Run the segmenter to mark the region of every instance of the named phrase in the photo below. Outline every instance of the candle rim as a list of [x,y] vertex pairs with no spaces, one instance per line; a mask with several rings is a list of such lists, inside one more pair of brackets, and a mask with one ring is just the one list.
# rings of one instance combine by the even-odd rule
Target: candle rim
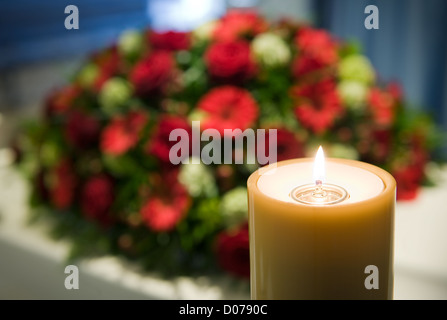
[[378,177],[382,182],[384,186],[383,190],[375,196],[368,199],[360,200],[356,202],[341,202],[334,205],[308,205],[297,202],[288,202],[280,200],[262,192],[258,187],[257,183],[262,174],[277,167],[295,163],[313,161],[312,157],[306,157],[307,158],[291,159],[277,162],[258,169],[249,176],[247,183],[249,193],[252,192],[267,197],[279,205],[286,206],[306,208],[312,209],[313,208],[319,208],[319,210],[329,210],[334,207],[343,208],[349,208],[354,207],[361,203],[366,204],[369,202],[374,202],[383,197],[384,198],[388,197],[390,193],[394,193],[394,197],[395,199],[396,182],[395,178],[387,171],[379,167],[369,163],[357,160],[336,158],[325,158],[325,161],[335,162],[336,163],[349,165],[369,171]]

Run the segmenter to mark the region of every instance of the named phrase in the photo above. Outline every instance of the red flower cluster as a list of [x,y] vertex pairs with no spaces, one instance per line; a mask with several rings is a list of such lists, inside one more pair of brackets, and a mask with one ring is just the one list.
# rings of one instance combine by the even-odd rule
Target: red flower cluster
[[219,265],[231,274],[244,278],[249,278],[250,274],[250,264],[249,239],[248,224],[245,224],[238,230],[223,231],[218,235],[216,248],[218,261]]
[[375,123],[381,126],[389,127],[394,122],[397,104],[393,94],[385,90],[377,88],[371,88],[369,96],[369,104],[372,115]]
[[364,159],[370,162],[380,164],[386,163],[391,152],[392,144],[392,132],[388,128],[384,129],[380,128],[368,128],[368,135],[364,137],[359,148],[358,148],[360,153]]
[[171,231],[186,214],[190,206],[190,199],[186,189],[177,180],[178,171],[172,168],[170,171],[162,173],[161,175],[153,174],[152,179],[153,187],[152,192],[148,199],[140,210],[143,221],[150,229],[157,232],[166,231]]
[[233,82],[238,82],[246,80],[253,76],[255,72],[255,65],[251,58],[250,47],[246,41],[240,40],[239,41],[227,42],[222,42],[216,43],[210,46],[205,54],[205,59],[211,76],[219,80],[225,80]]
[[[172,147],[179,142],[168,140],[172,130],[181,129],[185,130],[189,133],[189,137],[191,137],[191,128],[188,122],[185,118],[174,116],[165,115],[161,117],[155,131],[153,135],[146,145],[146,152],[157,157],[161,162],[166,164],[170,163],[169,154]],[[190,147],[191,143],[187,146]],[[190,142],[192,140],[189,138]],[[181,156],[180,154],[177,156]]]
[[418,164],[411,164],[396,169],[391,173],[396,180],[397,186],[397,192],[396,197],[398,201],[405,200],[411,200],[415,199],[419,190],[419,186],[423,177],[423,173],[417,165]]
[[295,115],[302,125],[317,134],[321,134],[334,125],[335,121],[341,114],[343,110],[340,99],[335,87],[335,82],[331,79],[324,79],[315,83],[298,85],[292,88],[291,93],[292,96],[295,100]]
[[71,163],[67,160],[63,159],[56,165],[51,174],[51,178],[49,192],[50,200],[54,207],[59,210],[66,209],[72,205],[75,195],[76,188],[78,180]]
[[391,172],[397,183],[397,200],[410,200],[415,199],[419,190],[419,187],[422,183],[425,177],[424,168],[429,159],[429,155],[424,147],[420,138],[415,133],[410,142],[410,153],[404,164],[397,163]]
[[82,93],[82,89],[76,84],[72,84],[57,90],[56,90],[50,94],[46,100],[44,111],[45,116],[48,118],[58,115],[62,115],[63,114],[72,108],[75,100]]
[[190,46],[190,33],[172,31],[158,32],[150,31],[148,34],[149,42],[155,50],[161,50],[176,51],[179,50],[188,50]]
[[302,28],[296,33],[295,42],[300,51],[293,64],[293,74],[298,78],[303,75],[334,65],[338,59],[337,44],[326,31],[309,28]]
[[243,131],[253,125],[257,119],[259,111],[256,101],[252,97],[249,92],[241,88],[233,86],[222,86],[213,89],[202,97],[198,104],[198,110],[204,111],[206,115],[201,124],[204,130],[211,128],[218,130],[222,137],[224,134],[224,130],[229,129],[233,130],[238,128]]
[[130,73],[129,78],[135,89],[137,95],[145,97],[155,93],[162,93],[172,76],[175,62],[170,52],[158,50],[153,52],[145,58],[139,61],[134,67]]
[[103,129],[101,137],[101,149],[104,153],[118,156],[126,152],[137,144],[140,138],[141,133],[148,120],[146,114],[140,111],[133,111],[124,116],[120,115],[113,118],[109,124]]
[[89,178],[82,188],[81,195],[81,208],[82,212],[87,218],[98,222],[104,226],[108,226],[114,221],[110,211],[114,198],[114,187],[112,179],[109,176],[102,174]]
[[78,110],[74,110],[69,113],[65,130],[65,136],[67,140],[70,144],[76,148],[83,149],[89,148],[94,146],[97,144],[100,131],[100,124],[97,118],[82,111]]
[[220,19],[216,28],[213,34],[213,38],[218,41],[232,41],[243,38],[248,37],[252,37],[267,30],[268,27],[268,23],[254,11],[247,11],[229,10],[225,16]]

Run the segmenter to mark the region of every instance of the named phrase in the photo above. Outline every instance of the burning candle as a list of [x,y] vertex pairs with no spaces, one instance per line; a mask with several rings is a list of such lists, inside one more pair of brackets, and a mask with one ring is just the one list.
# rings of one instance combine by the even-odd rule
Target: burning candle
[[393,177],[381,168],[363,162],[344,159],[324,159],[323,150],[320,148],[315,159],[305,158],[284,161],[260,168],[249,177],[248,184],[251,284],[251,299],[393,299],[393,264],[394,214],[396,183]]

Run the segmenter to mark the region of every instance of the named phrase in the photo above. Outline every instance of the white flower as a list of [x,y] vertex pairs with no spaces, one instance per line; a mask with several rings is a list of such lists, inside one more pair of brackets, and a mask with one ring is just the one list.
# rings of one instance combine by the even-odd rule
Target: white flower
[[341,60],[338,69],[339,77],[343,80],[351,80],[361,82],[365,84],[370,84],[374,82],[375,78],[375,72],[373,67],[370,61],[366,56],[358,54],[353,54],[348,56]]
[[245,187],[238,187],[231,190],[224,194],[222,198],[221,205],[221,211],[223,216],[223,220],[226,226],[233,227],[239,225],[247,220],[248,209],[247,190]]
[[275,34],[271,33],[262,33],[255,37],[251,43],[251,47],[256,59],[263,64],[269,67],[283,66],[289,62],[291,58],[291,53],[290,49],[287,44],[282,38]]
[[194,30],[193,30],[192,34],[194,39],[198,41],[208,41],[211,37],[217,25],[217,21],[210,21],[201,25]]
[[217,195],[217,186],[213,175],[207,166],[202,163],[195,164],[194,162],[199,162],[199,159],[190,158],[189,160],[189,164],[182,164],[180,169],[179,176],[179,180],[184,186],[192,197],[197,197],[201,196],[212,197]]
[[122,32],[118,40],[118,50],[126,56],[131,56],[139,54],[143,48],[143,37],[142,33],[136,30],[129,29]]
[[93,63],[89,63],[83,67],[80,71],[78,75],[78,81],[83,88],[91,88],[93,85],[99,74],[99,70],[98,66]]
[[132,95],[132,88],[129,82],[122,78],[115,77],[111,78],[104,83],[99,94],[99,101],[104,111],[109,114],[112,114],[119,110],[119,108],[124,106],[131,97]]
[[365,105],[369,89],[364,83],[357,81],[346,80],[340,82],[337,87],[337,90],[343,102],[349,107],[355,109],[359,108]]

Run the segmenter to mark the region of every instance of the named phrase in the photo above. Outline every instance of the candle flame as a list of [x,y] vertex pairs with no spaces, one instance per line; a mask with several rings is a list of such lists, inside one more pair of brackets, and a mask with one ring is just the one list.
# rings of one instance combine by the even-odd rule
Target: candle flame
[[325,169],[325,164],[324,153],[322,147],[320,146],[318,150],[314,161],[313,172],[313,178],[316,184],[316,185],[320,185],[324,183],[326,174]]

